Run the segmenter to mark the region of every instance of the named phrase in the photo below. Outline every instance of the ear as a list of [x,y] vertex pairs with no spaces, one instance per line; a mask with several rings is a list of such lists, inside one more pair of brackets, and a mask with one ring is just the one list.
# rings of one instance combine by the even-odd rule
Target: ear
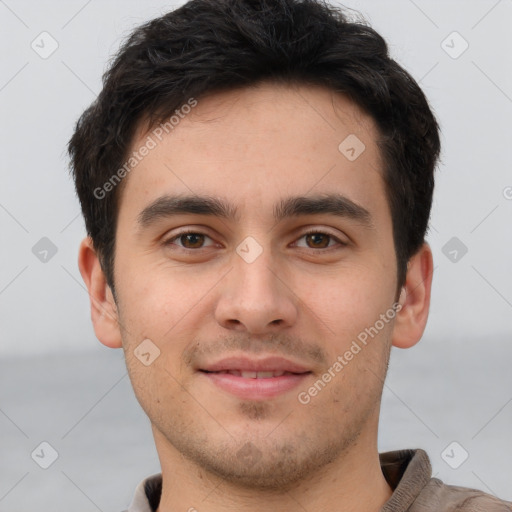
[[424,243],[418,252],[409,260],[405,283],[399,301],[401,307],[400,311],[396,314],[392,338],[392,345],[399,348],[409,348],[413,346],[421,339],[427,322],[430,305],[431,289],[433,270],[433,259],[430,247],[427,243]]
[[89,293],[91,312],[91,317],[96,336],[103,345],[112,348],[122,348],[121,332],[119,327],[117,307],[111,290],[107,282],[101,266],[91,238],[87,237],[81,243],[79,250],[78,266],[81,274]]

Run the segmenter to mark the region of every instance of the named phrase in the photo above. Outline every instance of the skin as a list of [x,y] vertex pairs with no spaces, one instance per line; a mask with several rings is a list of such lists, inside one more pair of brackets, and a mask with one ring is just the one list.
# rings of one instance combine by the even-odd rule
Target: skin
[[[296,395],[316,382],[366,327],[372,326],[395,302],[397,281],[391,217],[385,193],[375,122],[345,97],[323,87],[303,86],[292,87],[267,83],[260,86],[206,96],[143,160],[123,183],[116,237],[115,270],[116,302],[109,288],[89,237],[80,246],[79,267],[91,297],[92,320],[98,339],[108,347],[124,349],[127,368],[137,398],[150,419],[164,479],[159,512],[194,510],[258,512],[264,508],[283,511],[340,511],[377,512],[393,494],[380,469],[377,441],[380,402],[391,346],[407,348],[420,341],[428,316],[433,267],[431,250],[426,242],[409,263],[400,312],[307,404],[300,403]],[[312,373],[299,388],[266,400],[242,400],[216,387],[196,368],[234,353],[261,358],[265,354],[279,354],[305,365]],[[235,221],[195,213],[169,217],[141,229],[138,214],[161,195],[179,193],[219,197],[238,207],[240,218]],[[369,211],[374,227],[330,214],[308,215],[275,222],[272,208],[282,199],[292,195],[314,195],[336,191]],[[355,161],[349,161],[337,148],[349,134],[355,134],[367,147]],[[262,247],[262,253],[250,264],[238,255],[235,248],[249,235]],[[149,338],[161,354],[147,367],[134,355],[138,344]],[[207,235],[194,240],[173,237],[183,228]],[[131,149],[140,148],[147,136],[147,127],[140,126]],[[312,238],[303,234],[309,227],[335,237]],[[244,445],[248,456],[239,456]]]

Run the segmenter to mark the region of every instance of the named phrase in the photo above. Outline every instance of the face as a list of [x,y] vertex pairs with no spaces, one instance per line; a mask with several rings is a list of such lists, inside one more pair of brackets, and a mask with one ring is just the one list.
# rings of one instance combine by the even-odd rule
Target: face
[[[116,239],[115,274],[118,318],[127,365],[136,396],[151,421],[159,454],[181,455],[201,467],[234,483],[260,488],[285,488],[331,462],[376,432],[380,399],[390,350],[396,282],[396,264],[390,212],[382,178],[382,164],[376,144],[378,133],[373,121],[346,98],[322,87],[289,87],[266,84],[259,87],[211,95],[198,103],[148,154],[126,178],[121,197]],[[149,135],[140,129],[132,149],[141,147]],[[137,356],[144,352],[147,366]]]

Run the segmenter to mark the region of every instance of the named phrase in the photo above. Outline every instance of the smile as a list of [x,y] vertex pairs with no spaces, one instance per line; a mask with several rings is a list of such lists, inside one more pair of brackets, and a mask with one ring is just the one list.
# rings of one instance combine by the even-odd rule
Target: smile
[[264,400],[272,398],[290,391],[303,383],[303,381],[313,372],[295,373],[284,371],[263,371],[259,372],[251,371],[226,370],[222,371],[209,372],[204,370],[199,373],[207,378],[209,382],[221,390],[242,399],[249,400]]

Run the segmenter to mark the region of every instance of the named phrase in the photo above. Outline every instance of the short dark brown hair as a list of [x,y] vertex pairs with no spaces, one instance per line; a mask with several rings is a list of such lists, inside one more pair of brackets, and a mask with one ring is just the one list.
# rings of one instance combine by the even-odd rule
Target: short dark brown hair
[[144,118],[153,126],[164,121],[191,98],[197,99],[213,92],[251,86],[263,81],[325,86],[348,97],[374,119],[379,129],[378,143],[384,162],[383,176],[393,224],[393,235],[397,261],[397,292],[404,283],[409,259],[418,251],[424,241],[429,221],[434,184],[434,171],[440,152],[439,127],[424,94],[414,79],[389,56],[387,44],[377,32],[362,21],[351,21],[343,11],[321,0],[191,0],[179,8],[137,28],[124,43],[103,78],[103,89],[95,101],[81,116],[68,145],[72,171],[87,230],[98,253],[108,283],[114,292],[113,276],[116,228],[121,187],[103,187],[126,162],[135,131]]

